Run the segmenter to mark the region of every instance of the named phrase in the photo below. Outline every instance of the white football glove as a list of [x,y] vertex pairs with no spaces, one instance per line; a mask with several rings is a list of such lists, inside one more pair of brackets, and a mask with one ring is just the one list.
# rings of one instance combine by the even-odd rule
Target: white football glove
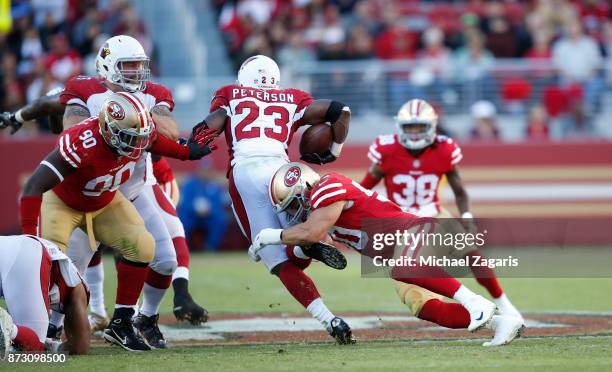
[[275,229],[267,228],[261,230],[257,235],[249,248],[248,253],[251,258],[257,263],[260,259],[258,252],[263,248],[268,245],[278,244],[282,244],[281,234],[283,230],[281,229]]

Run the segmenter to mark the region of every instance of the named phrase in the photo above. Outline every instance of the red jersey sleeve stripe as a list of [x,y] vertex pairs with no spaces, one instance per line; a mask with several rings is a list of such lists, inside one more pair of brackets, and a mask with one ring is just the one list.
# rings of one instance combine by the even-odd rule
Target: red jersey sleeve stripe
[[64,143],[65,139],[65,137],[64,135],[61,139],[60,137],[60,145],[59,150],[60,148],[60,153],[62,156],[72,167],[77,168],[79,167],[77,165],[73,159],[68,156],[64,148],[65,147]]
[[322,192],[331,188],[340,188],[343,186],[342,183],[338,182],[334,183],[332,183],[321,187],[316,190],[311,196],[310,199],[314,201],[321,193]]
[[451,160],[451,164],[454,165],[458,163],[462,160],[463,156],[461,153],[459,156],[455,157]]
[[66,134],[65,138],[64,136],[66,143],[66,147],[69,153],[77,163],[81,163],[81,160],[77,153],[74,151],[71,145],[70,138],[69,134]]
[[346,193],[348,191],[345,189],[342,189],[338,190],[328,193],[325,194],[316,200],[313,206],[315,209],[325,200],[338,195]]

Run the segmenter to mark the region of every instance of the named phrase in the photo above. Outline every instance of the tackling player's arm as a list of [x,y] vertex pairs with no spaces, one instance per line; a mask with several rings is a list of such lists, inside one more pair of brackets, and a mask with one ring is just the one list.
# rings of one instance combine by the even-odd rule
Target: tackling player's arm
[[181,160],[198,160],[207,155],[217,148],[217,146],[211,143],[218,134],[213,130],[207,129],[194,136],[193,134],[185,145],[176,142],[160,133],[155,133],[150,145],[148,146],[147,150],[153,155],[160,156],[164,156]]
[[317,164],[323,164],[331,162],[335,160],[340,156],[341,150],[348,133],[351,114],[349,107],[341,102],[327,99],[313,101],[305,110],[301,120],[305,123],[322,123],[326,122],[331,124],[333,139],[331,146],[328,152],[322,156],[315,154],[304,154],[301,159],[307,162]]
[[45,95],[35,100],[13,113],[7,112],[0,114],[0,129],[11,127],[11,134],[17,132],[25,122],[37,119],[45,116],[49,116],[49,126],[52,133],[59,134],[63,129],[62,120],[57,118],[64,114],[65,106],[59,102],[59,92],[49,96]]
[[89,322],[87,316],[87,309],[88,303],[87,294],[83,284],[80,284],[71,290],[69,295],[64,304],[64,310],[65,314],[64,327],[66,334],[67,341],[60,346],[60,351],[67,351],[72,355],[77,355],[88,354],[90,347],[90,341],[91,335]]
[[70,104],[66,106],[63,118],[63,128],[69,128],[73,126],[90,117],[91,115],[88,109],[82,105],[76,104]]
[[150,111],[157,131],[170,139],[174,140],[174,141],[178,140],[180,134],[178,128],[178,126],[169,107],[165,105],[160,104],[153,107]]
[[62,156],[59,149],[55,149],[41,162],[27,181],[24,187],[20,203],[20,216],[23,233],[27,234],[36,235],[38,219],[42,202],[42,195],[49,190],[50,190],[63,181],[65,177],[75,170],[76,168],[69,164]]

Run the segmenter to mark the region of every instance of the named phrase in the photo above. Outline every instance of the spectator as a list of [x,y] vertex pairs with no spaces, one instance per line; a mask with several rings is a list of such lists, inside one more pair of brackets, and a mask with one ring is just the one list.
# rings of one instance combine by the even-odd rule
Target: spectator
[[417,63],[410,77],[410,83],[412,87],[411,97],[420,97],[429,101],[437,102],[441,102],[442,93],[451,74],[451,54],[449,49],[444,46],[444,35],[441,29],[434,27],[430,27],[423,33],[422,40],[425,47],[424,50],[418,53]]
[[600,50],[596,42],[590,37],[583,34],[582,26],[576,19],[567,25],[566,30],[566,35],[555,43],[553,47],[552,56],[553,63],[555,67],[559,72],[562,85],[569,85],[574,83],[578,83],[582,85],[584,90],[586,108],[587,112],[592,112],[598,102],[600,92],[602,88],[602,82],[599,76],[599,68],[602,67],[602,58]]
[[376,54],[379,58],[384,60],[407,59],[414,59],[417,46],[415,35],[403,27],[399,19],[395,17],[387,26],[384,31],[380,33],[376,40]]
[[366,27],[360,24],[357,24],[351,29],[349,39],[347,45],[347,51],[346,51],[348,59],[368,59],[373,57],[374,53],[373,46],[374,42],[372,37],[368,31]]
[[484,37],[481,33],[477,32],[467,34],[467,46],[459,49],[455,54],[453,61],[455,72],[455,81],[461,84],[461,96],[464,104],[481,99],[490,99],[483,88],[484,86],[494,86],[494,82],[491,76],[491,70],[493,69],[495,61],[493,55],[484,46],[485,42]]
[[298,32],[299,33],[292,33],[289,37],[289,43],[281,48],[278,54],[278,60],[282,67],[284,72],[287,69],[299,69],[299,64],[309,62],[315,60],[316,55],[304,42],[303,34]]
[[54,79],[64,82],[70,78],[81,73],[81,59],[78,53],[70,47],[68,39],[65,34],[61,33],[51,37],[51,50],[45,61],[46,69],[50,71]]
[[482,140],[486,141],[497,140],[499,137],[499,133],[496,124],[496,108],[490,101],[482,100],[475,103],[471,106],[471,112],[474,122],[474,126],[471,131],[471,138],[475,140]]
[[205,159],[200,162],[198,172],[188,177],[183,183],[181,189],[181,199],[177,209],[178,214],[184,226],[188,241],[193,244],[193,234],[198,230],[204,230],[206,234],[206,240],[204,246],[200,247],[191,247],[199,250],[218,251],[228,224],[228,219],[226,215],[226,208],[229,198],[227,194],[227,190],[216,181],[211,159]]
[[530,108],[528,116],[528,123],[526,131],[526,138],[533,140],[545,140],[549,138],[549,127],[548,123],[549,119],[545,109],[542,105],[536,105]]
[[21,60],[18,67],[19,75],[25,75],[29,74],[33,71],[37,60],[42,57],[44,51],[36,28],[30,27],[25,33],[24,39],[21,44],[21,51],[20,49]]

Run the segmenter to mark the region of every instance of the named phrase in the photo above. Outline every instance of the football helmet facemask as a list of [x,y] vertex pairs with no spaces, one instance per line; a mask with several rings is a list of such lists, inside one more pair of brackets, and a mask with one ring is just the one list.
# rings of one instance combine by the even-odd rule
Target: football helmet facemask
[[141,44],[135,38],[125,35],[120,35],[109,38],[101,47],[96,58],[96,68],[99,75],[111,83],[118,85],[126,91],[131,92],[143,91],[146,87],[146,83],[150,77],[149,58],[146,54]]
[[395,119],[398,131],[399,141],[406,148],[413,150],[423,149],[433,143],[435,139],[438,116],[432,106],[424,100],[418,99],[413,99],[404,104],[400,109]]

